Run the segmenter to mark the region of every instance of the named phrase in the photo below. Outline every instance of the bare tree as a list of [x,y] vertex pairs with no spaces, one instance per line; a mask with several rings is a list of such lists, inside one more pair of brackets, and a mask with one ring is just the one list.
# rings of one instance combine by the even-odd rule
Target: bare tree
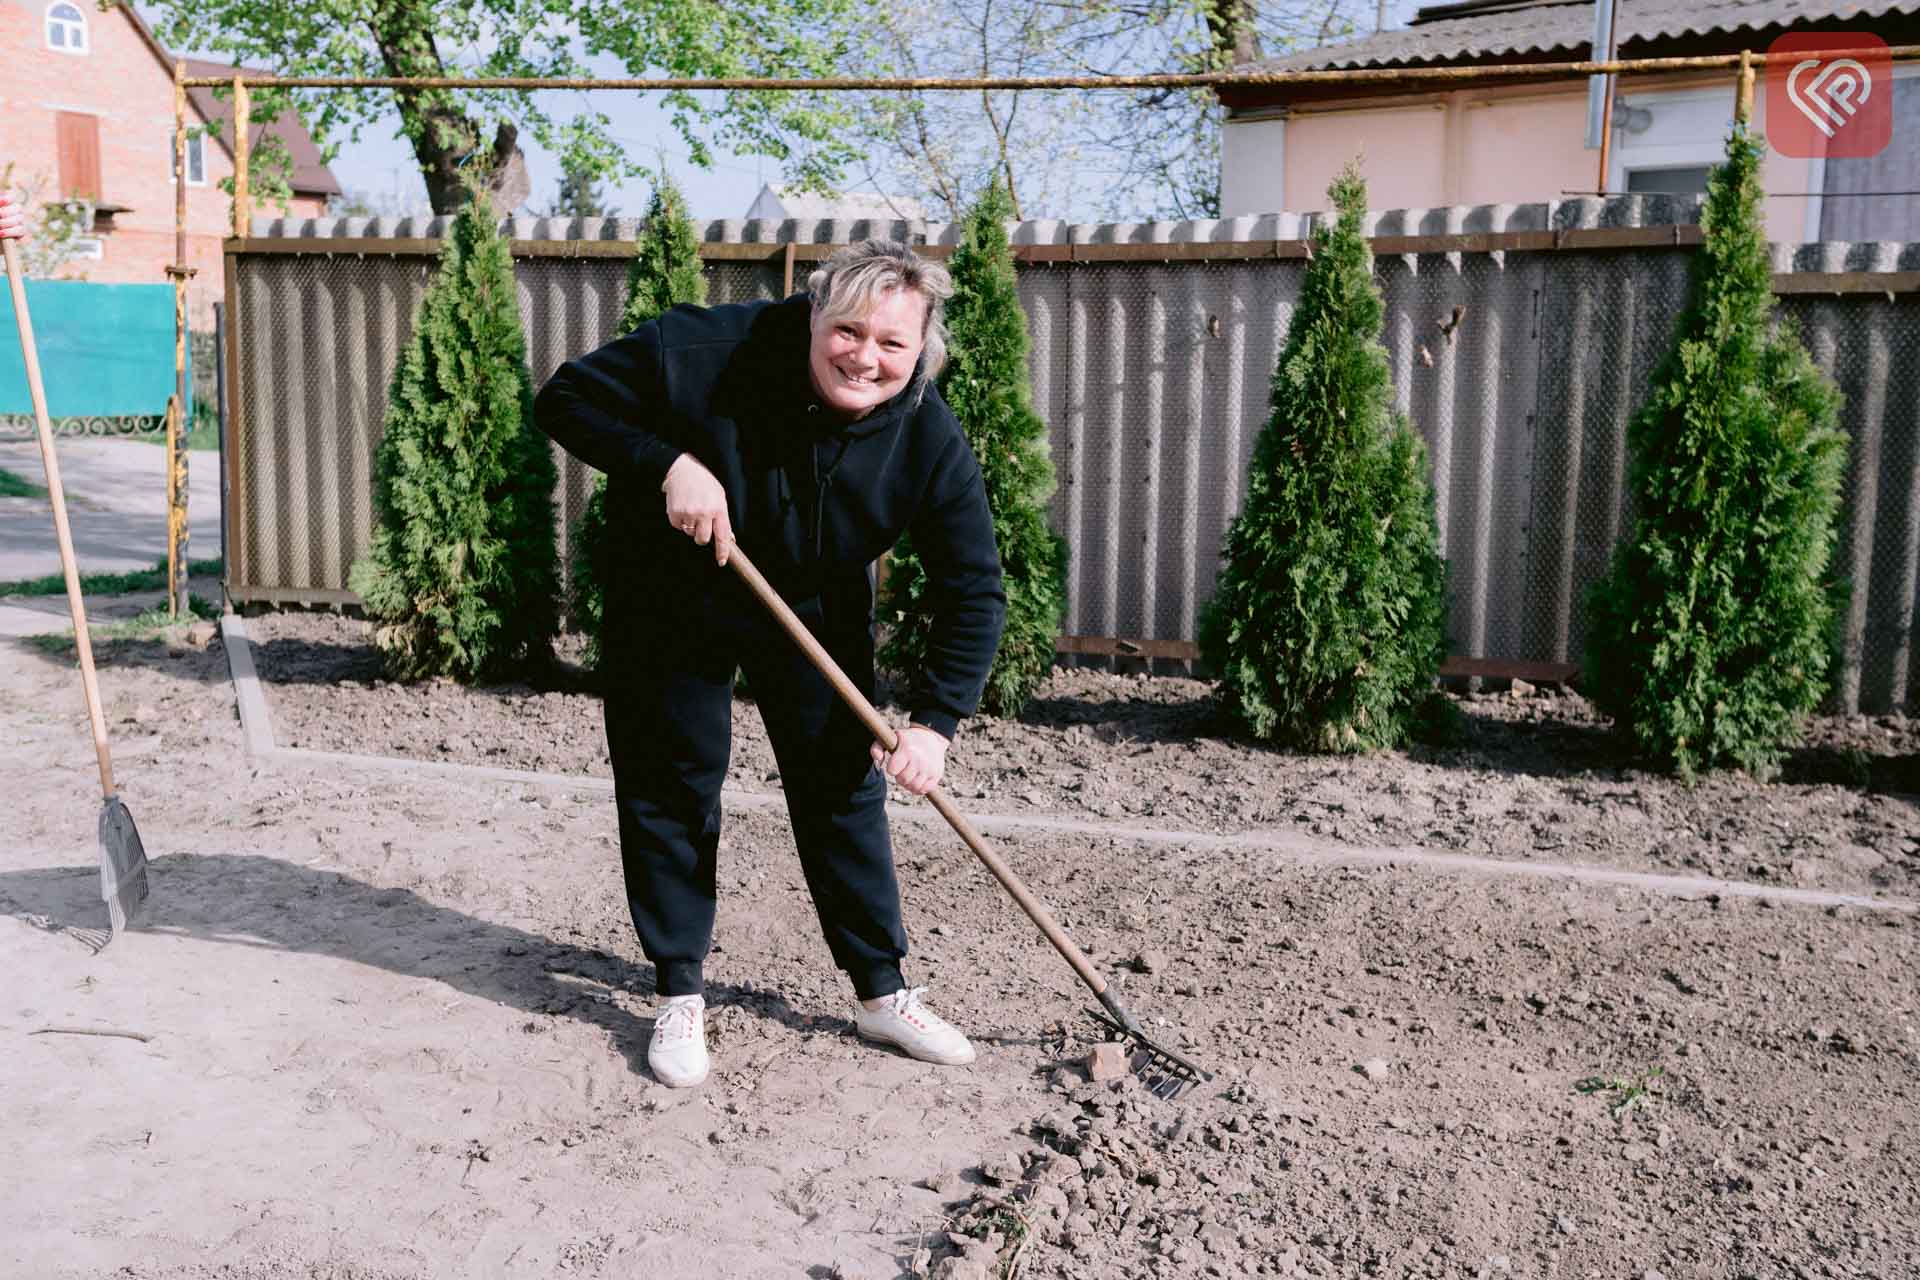
[[[867,180],[878,187],[918,196],[948,219],[958,219],[976,196],[997,178],[1008,188],[1018,218],[1068,203],[1075,178],[1074,154],[1078,144],[1071,127],[1084,105],[1059,92],[982,91],[977,94],[915,91],[871,96],[862,115]],[[1053,53],[1073,12],[1047,0],[963,0],[955,4],[910,0],[875,13],[881,36],[865,69],[876,74],[914,76],[954,75],[1007,76],[1050,74],[1060,65]]]
[[[906,93],[871,99],[863,118],[869,182],[923,198],[954,218],[997,176],[1007,183],[1019,216],[1209,217],[1218,215],[1221,107],[1210,90],[1119,90],[980,93]],[[883,33],[867,71],[905,75],[1096,75],[1217,70],[1347,37],[1367,10],[1367,0],[951,0],[936,7],[923,0],[912,0],[876,15]]]

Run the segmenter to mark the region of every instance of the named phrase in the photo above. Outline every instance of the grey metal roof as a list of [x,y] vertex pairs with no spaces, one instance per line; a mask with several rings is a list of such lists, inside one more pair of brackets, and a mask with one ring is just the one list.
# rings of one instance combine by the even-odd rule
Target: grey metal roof
[[[1292,71],[1449,64],[1537,55],[1565,55],[1569,60],[1587,57],[1595,15],[1592,0],[1518,0],[1510,4],[1435,6],[1424,10],[1413,26],[1349,42],[1258,61],[1242,69]],[[1842,21],[1920,15],[1919,0],[1644,0],[1619,0],[1617,42],[1622,55],[1633,56],[1631,45],[1671,39],[1725,36],[1800,26],[1831,19]],[[1445,13],[1449,9],[1465,10],[1456,16]]]

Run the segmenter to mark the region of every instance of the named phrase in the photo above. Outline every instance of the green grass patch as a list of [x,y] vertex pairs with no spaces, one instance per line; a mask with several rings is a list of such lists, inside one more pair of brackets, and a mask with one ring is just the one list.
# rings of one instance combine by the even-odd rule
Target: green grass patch
[[1635,1077],[1615,1077],[1593,1076],[1584,1078],[1574,1084],[1575,1090],[1584,1095],[1606,1095],[1610,1116],[1617,1121],[1637,1107],[1645,1108],[1661,1096],[1655,1086],[1664,1074],[1664,1067],[1656,1066]]
[[35,498],[47,496],[47,490],[43,487],[34,484],[23,477],[6,469],[0,468],[0,497],[16,497]]
[[[206,401],[195,401],[192,416],[184,446],[190,451],[216,451],[219,447],[219,438],[216,408]],[[133,434],[130,438],[144,442],[165,445],[166,433],[163,426],[157,430]]]
[[[153,569],[116,573],[84,573],[79,576],[83,595],[114,595],[140,591],[162,590],[166,588],[166,561],[160,560]],[[44,596],[65,594],[66,588],[64,574],[52,574],[34,579],[0,583],[0,596]],[[223,570],[222,559],[217,558],[188,561],[189,576],[218,576]]]
[[[176,625],[165,605],[159,605],[133,617],[115,622],[89,625],[89,637],[95,647],[112,642],[154,640]],[[63,633],[50,633],[26,637],[25,643],[45,654],[57,657],[75,650],[75,633],[70,629]],[[219,612],[212,604],[196,593],[189,593],[189,616],[182,620],[182,624],[198,620],[218,620]]]

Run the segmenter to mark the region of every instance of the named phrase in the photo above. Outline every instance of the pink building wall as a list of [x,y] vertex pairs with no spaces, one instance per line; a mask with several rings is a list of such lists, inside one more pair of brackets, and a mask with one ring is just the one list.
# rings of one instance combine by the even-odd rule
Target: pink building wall
[[[1374,210],[1553,201],[1595,191],[1599,153],[1585,149],[1586,97],[1584,81],[1558,86],[1466,90],[1375,106],[1297,109],[1279,121],[1230,122],[1227,130],[1247,130],[1238,144],[1229,139],[1223,175],[1223,215],[1274,212],[1274,207],[1248,207],[1247,200],[1292,211],[1324,209],[1328,185],[1348,161],[1359,156]],[[1716,75],[1629,82],[1620,92],[1627,101],[1651,108],[1654,122],[1638,136],[1617,131],[1607,190],[1624,191],[1628,168],[1717,163],[1732,112],[1732,78]],[[1809,200],[1785,196],[1765,201],[1770,236],[1779,242],[1805,239]],[[1805,192],[1813,180],[1809,162],[1767,153],[1762,180],[1768,192]],[[1251,173],[1276,145],[1281,152],[1280,182]],[[1765,129],[1765,92],[1756,95],[1756,127]]]

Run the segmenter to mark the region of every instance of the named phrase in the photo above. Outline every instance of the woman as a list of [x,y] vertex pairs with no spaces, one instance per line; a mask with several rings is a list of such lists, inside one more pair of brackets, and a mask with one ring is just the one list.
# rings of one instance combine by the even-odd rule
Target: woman
[[[729,759],[732,690],[736,668],[744,670],[774,746],[801,862],[831,954],[855,987],[857,1031],[929,1062],[960,1065],[975,1055],[964,1035],[931,1012],[900,972],[907,949],[884,809],[887,777],[918,795],[938,785],[956,723],[975,709],[998,644],[1006,606],[980,468],[933,382],[946,358],[942,306],[952,287],[944,269],[894,242],[869,241],[844,248],[791,299],[703,308],[683,306],[557,371],[535,402],[538,425],[571,453],[608,475],[609,542],[624,556],[605,584],[601,667],[629,907],[661,999],[647,1058],[657,1079],[684,1088],[707,1077],[702,965],[712,940],[721,787]],[[869,566],[907,531],[926,569],[935,617],[926,676],[894,753],[884,752],[732,572],[723,569],[735,539],[865,694],[874,691],[873,586]]]

